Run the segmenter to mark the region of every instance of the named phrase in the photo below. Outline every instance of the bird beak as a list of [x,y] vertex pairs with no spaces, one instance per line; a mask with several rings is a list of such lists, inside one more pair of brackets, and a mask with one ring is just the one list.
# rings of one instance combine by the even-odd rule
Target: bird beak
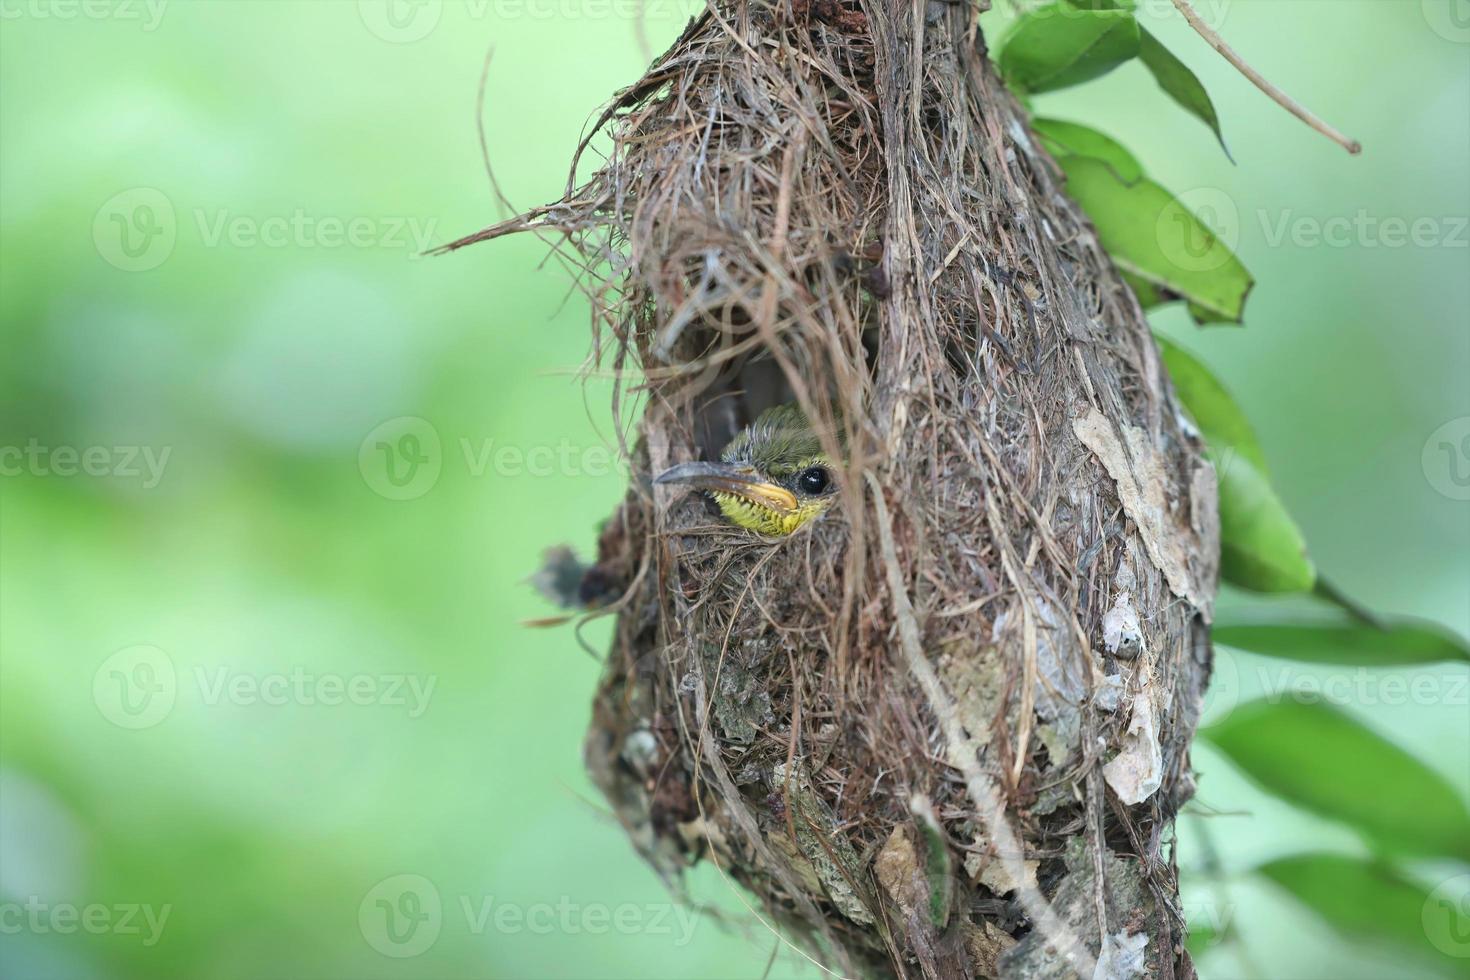
[[665,471],[653,481],[657,484],[685,484],[699,489],[734,494],[761,506],[783,513],[796,510],[798,506],[797,498],[790,490],[762,479],[753,468],[734,464],[701,461],[679,464]]

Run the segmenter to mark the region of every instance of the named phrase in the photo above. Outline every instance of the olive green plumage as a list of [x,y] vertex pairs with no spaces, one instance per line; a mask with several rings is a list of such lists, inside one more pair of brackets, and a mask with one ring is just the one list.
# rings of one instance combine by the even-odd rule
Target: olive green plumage
[[688,463],[673,467],[656,478],[658,483],[684,483],[710,492],[726,518],[743,528],[776,537],[788,535],[825,511],[836,497],[836,463],[823,451],[821,438],[797,404],[785,404],[766,410],[723,449],[720,463]]

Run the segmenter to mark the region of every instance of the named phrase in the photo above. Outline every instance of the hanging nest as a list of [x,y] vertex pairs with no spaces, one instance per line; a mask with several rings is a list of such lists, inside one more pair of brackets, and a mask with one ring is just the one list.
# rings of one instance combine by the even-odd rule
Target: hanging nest
[[[988,62],[973,5],[882,0],[737,0],[713,4],[596,122],[611,146],[600,169],[562,199],[450,246],[527,230],[546,236],[583,270],[594,313],[594,363],[616,377],[615,416],[641,402],[629,495],[605,528],[583,592],[608,600],[618,619],[586,746],[588,766],[639,850],[676,888],[683,868],[706,859],[747,889],[786,937],[844,976],[1192,977],[1177,896],[1171,819],[1193,790],[1188,751],[1211,658],[1206,631],[1218,565],[1214,475],[1170,388],[1143,315]],[[649,476],[683,460],[707,459],[766,406],[798,401],[845,462],[838,505],[793,536],[773,541],[727,525],[697,494],[650,484]]]

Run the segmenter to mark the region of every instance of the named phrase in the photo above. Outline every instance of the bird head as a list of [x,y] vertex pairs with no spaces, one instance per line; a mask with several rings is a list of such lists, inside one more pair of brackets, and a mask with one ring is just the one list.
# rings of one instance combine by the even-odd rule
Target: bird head
[[788,535],[829,508],[837,492],[835,462],[823,451],[820,436],[797,405],[787,404],[766,410],[723,449],[720,462],[693,462],[676,465],[655,478],[658,484],[685,484],[711,493],[725,517],[743,528],[774,536]]

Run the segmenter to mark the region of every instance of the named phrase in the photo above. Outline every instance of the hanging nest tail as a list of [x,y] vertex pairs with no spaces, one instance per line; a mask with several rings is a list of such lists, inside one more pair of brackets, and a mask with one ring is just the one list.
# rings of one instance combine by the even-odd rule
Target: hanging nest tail
[[[597,121],[611,145],[605,165],[563,199],[451,246],[528,229],[552,238],[585,269],[594,308],[594,359],[619,378],[614,411],[642,398],[631,490],[601,536],[596,590],[612,595],[618,622],[586,745],[588,765],[638,849],[673,884],[686,866],[708,859],[746,888],[787,936],[843,976],[1190,977],[1173,857],[1172,817],[1192,791],[1188,752],[1210,663],[1207,629],[1218,564],[1214,476],[1176,403],[1142,314],[989,64],[972,5],[840,0],[727,0],[710,7]],[[708,458],[766,406],[799,401],[846,463],[837,505],[791,537],[771,541],[730,526],[687,489],[651,487],[649,477],[678,462]]]

